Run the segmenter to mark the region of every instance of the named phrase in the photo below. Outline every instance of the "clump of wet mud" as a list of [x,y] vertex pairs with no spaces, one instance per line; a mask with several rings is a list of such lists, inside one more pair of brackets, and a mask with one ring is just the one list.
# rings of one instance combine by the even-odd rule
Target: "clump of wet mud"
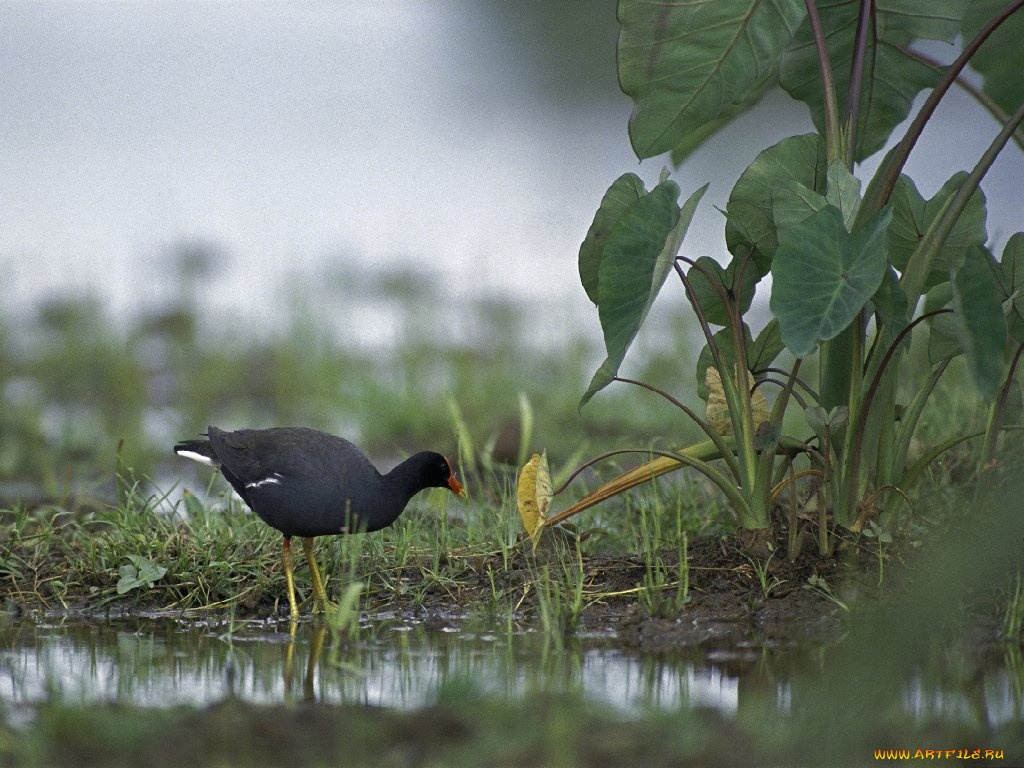
[[[698,540],[689,547],[689,601],[674,615],[651,616],[640,599],[648,563],[638,555],[583,554],[577,563],[575,550],[532,550],[527,541],[507,564],[495,558],[476,558],[463,562],[460,574],[444,587],[421,588],[414,580],[407,592],[416,599],[390,595],[371,600],[369,612],[413,615],[426,622],[445,622],[494,605],[495,593],[525,621],[536,620],[539,580],[568,580],[570,569],[583,567],[583,606],[575,627],[586,633],[598,634],[623,649],[659,651],[681,648],[707,648],[798,645],[831,641],[841,629],[844,609],[834,590],[848,583],[865,582],[864,568],[841,566],[838,559],[805,554],[792,563],[781,553],[762,562],[745,555],[733,538]],[[666,551],[658,559],[674,584],[678,568],[678,555]]]

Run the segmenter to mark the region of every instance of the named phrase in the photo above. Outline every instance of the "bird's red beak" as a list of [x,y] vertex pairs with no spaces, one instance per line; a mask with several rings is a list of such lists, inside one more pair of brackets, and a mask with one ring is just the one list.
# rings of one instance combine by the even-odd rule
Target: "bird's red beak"
[[459,482],[456,477],[450,461],[446,457],[445,459],[448,464],[450,472],[448,483],[449,488],[457,495],[462,496],[466,496],[464,488]]

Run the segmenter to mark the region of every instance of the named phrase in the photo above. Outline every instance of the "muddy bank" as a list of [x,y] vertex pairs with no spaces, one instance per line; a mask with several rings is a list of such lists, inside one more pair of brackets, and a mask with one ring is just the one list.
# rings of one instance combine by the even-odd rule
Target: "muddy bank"
[[[582,555],[584,607],[575,627],[583,632],[599,632],[623,648],[657,651],[686,647],[784,646],[830,642],[841,629],[844,613],[838,595],[869,578],[859,567],[841,567],[836,559],[805,556],[790,564],[781,554],[764,565],[746,558],[732,540],[695,541],[689,548],[689,601],[677,615],[665,617],[651,616],[638,598],[648,565],[642,557],[630,555]],[[564,573],[556,556],[549,552],[531,553],[526,546],[505,570],[485,558],[469,564],[455,589],[429,591],[420,603],[390,599],[377,605],[377,610],[404,612],[434,620],[465,614],[468,606],[483,606],[494,589],[501,589],[507,596],[523,595],[517,611],[526,620],[537,617],[537,579],[563,579]],[[660,558],[673,580],[666,589],[674,590],[679,557],[667,551]],[[764,574],[759,574],[756,566],[764,566]]]
[[[639,596],[649,564],[638,555],[582,554],[582,610],[571,621],[571,628],[586,634],[597,634],[613,645],[647,651],[692,648],[780,647],[830,642],[841,629],[845,614],[841,598],[854,592],[860,595],[877,591],[867,584],[877,577],[864,562],[842,565],[838,559],[804,554],[792,564],[780,552],[766,563],[747,558],[732,538],[698,540],[689,546],[689,600],[681,611],[653,617],[643,606]],[[461,556],[453,552],[442,562],[449,579],[429,579],[419,568],[406,568],[396,581],[400,588],[385,589],[371,579],[371,589],[363,596],[362,614],[371,620],[383,616],[415,619],[430,624],[458,623],[477,616],[512,614],[517,622],[539,624],[538,591],[546,585],[550,590],[569,592],[571,578],[566,569],[578,568],[575,553],[540,548],[534,553],[526,542],[505,562],[498,556]],[[87,599],[76,600],[62,609],[47,605],[7,605],[14,612],[43,615],[156,614],[212,619],[228,611],[177,611],[141,595],[95,604]],[[286,618],[287,607],[281,595],[268,591],[251,591],[233,609],[237,618]],[[671,581],[665,590],[675,590],[679,556],[666,551],[658,556]],[[340,587],[329,583],[328,590],[336,593]],[[314,620],[306,613],[302,621]]]

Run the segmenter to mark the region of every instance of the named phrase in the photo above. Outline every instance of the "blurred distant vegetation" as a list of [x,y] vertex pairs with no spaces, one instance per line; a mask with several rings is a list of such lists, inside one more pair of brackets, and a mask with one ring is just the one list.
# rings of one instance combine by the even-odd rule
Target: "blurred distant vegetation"
[[[215,249],[190,244],[174,253],[169,297],[128,317],[118,316],[95,295],[69,295],[40,302],[31,313],[0,315],[0,502],[82,495],[111,496],[118,443],[123,440],[122,460],[137,476],[154,477],[162,488],[196,474],[169,451],[174,441],[200,433],[211,423],[231,428],[302,424],[338,433],[360,444],[374,459],[393,460],[406,452],[426,448],[456,452],[456,420],[466,426],[476,459],[492,464],[515,463],[519,440],[522,392],[534,415],[533,445],[546,445],[556,466],[598,437],[601,446],[646,447],[654,434],[678,439],[679,417],[655,398],[646,401],[611,391],[583,417],[575,407],[598,353],[595,339],[564,337],[557,323],[537,321],[532,308],[503,298],[481,297],[455,300],[429,275],[415,271],[366,272],[341,269],[311,285],[285,287],[280,307],[252,307],[257,318],[233,318],[199,303],[203,285],[220,269]],[[643,357],[642,374],[669,387],[689,370],[690,363],[652,351]]]

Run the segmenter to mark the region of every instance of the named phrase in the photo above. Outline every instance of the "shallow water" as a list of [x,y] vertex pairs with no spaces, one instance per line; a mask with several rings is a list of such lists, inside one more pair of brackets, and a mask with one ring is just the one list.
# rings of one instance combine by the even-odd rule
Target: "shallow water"
[[579,691],[627,710],[645,706],[710,706],[728,713],[736,710],[739,679],[715,664],[699,663],[684,656],[633,656],[608,647],[603,636],[587,635],[559,647],[541,633],[511,624],[469,628],[465,623],[390,619],[365,622],[356,641],[334,642],[324,626],[303,622],[291,637],[288,622],[238,622],[234,625],[168,618],[74,619],[19,623],[7,629],[0,656],[0,697],[18,709],[29,709],[55,694],[67,702],[119,701],[144,706],[208,703],[232,696],[259,703],[275,703],[299,697],[333,703],[359,703],[407,709],[431,704],[444,686],[468,681],[485,692],[514,697],[534,689]]
[[[0,696],[6,716],[16,724],[30,722],[37,706],[56,699],[68,704],[118,702],[141,706],[203,705],[233,697],[260,704],[307,700],[412,709],[433,704],[446,687],[470,684],[482,692],[513,698],[535,691],[578,693],[636,715],[647,709],[711,708],[728,718],[736,715],[746,699],[783,714],[793,707],[794,690],[826,662],[827,648],[811,650],[759,648],[685,649],[668,653],[636,653],[614,646],[612,636],[592,633],[556,643],[541,632],[510,622],[488,625],[473,621],[385,617],[363,622],[355,640],[334,639],[322,623],[302,622],[291,636],[288,622],[248,621],[222,622],[154,616],[125,618],[54,618],[41,621],[18,620],[0,633]],[[989,727],[1023,719],[1021,672],[1009,655],[1002,667],[956,678],[966,681],[931,680],[924,673],[911,677],[904,696],[905,711],[921,723],[936,718]]]

